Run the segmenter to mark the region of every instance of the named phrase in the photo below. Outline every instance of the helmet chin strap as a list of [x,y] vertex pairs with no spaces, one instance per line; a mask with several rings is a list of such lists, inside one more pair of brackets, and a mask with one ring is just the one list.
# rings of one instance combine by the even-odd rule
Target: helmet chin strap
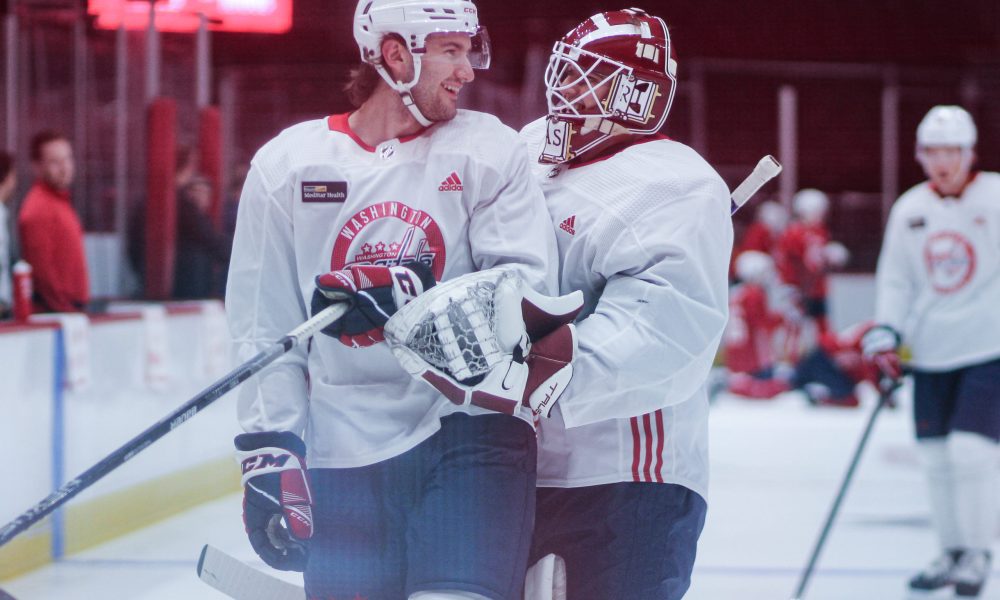
[[421,61],[419,56],[413,55],[414,65],[414,75],[411,81],[407,83],[396,81],[386,69],[381,64],[375,65],[375,69],[391,88],[399,94],[404,105],[421,126],[428,127],[433,123],[421,113],[410,91],[415,86],[419,79],[421,71]]

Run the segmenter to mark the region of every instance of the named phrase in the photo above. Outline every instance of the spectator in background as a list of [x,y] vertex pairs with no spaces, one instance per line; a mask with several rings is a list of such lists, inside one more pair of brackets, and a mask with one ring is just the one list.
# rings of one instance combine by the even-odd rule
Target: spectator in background
[[8,212],[7,203],[17,185],[16,171],[13,158],[9,153],[0,151],[0,319],[8,318],[12,304],[12,295],[10,249],[11,245],[8,223]]
[[196,147],[184,144],[176,146],[175,155],[175,188],[178,193],[195,179],[200,176],[199,173],[200,153]]
[[[178,239],[176,243],[180,246],[181,225],[180,221],[185,218],[186,209],[180,199],[184,196],[186,187],[198,176],[200,155],[196,147],[184,144],[176,146],[175,153],[174,180],[175,196],[177,200]],[[133,208],[129,218],[127,255],[129,262],[139,281],[145,286],[146,276],[146,237],[147,229],[145,200]],[[182,272],[181,266],[175,262],[175,272],[174,295],[176,295],[177,281],[176,274]],[[196,296],[183,295],[182,298],[204,298],[211,294],[203,294]]]
[[[235,234],[236,220],[243,186],[250,168],[249,162],[239,162],[233,169],[226,193],[223,199],[222,213],[221,218],[223,235],[232,240]],[[218,295],[224,296],[226,283],[228,276],[229,263],[222,266],[218,279],[219,283]]]
[[35,179],[21,207],[18,222],[22,258],[32,266],[34,296],[33,301],[33,312],[75,312],[85,310],[89,299],[89,282],[83,242],[83,228],[70,200],[70,188],[76,172],[72,146],[68,138],[56,131],[46,130],[35,135],[31,140],[30,153]]
[[240,162],[233,169],[226,193],[223,199],[222,222],[223,232],[232,237],[235,231],[237,213],[243,186],[250,168],[249,162]]
[[173,297],[181,299],[191,299],[204,298],[218,295],[221,288],[217,278],[229,263],[232,243],[231,237],[216,230],[213,225],[209,214],[212,198],[212,186],[209,180],[196,174],[178,191],[176,252]]

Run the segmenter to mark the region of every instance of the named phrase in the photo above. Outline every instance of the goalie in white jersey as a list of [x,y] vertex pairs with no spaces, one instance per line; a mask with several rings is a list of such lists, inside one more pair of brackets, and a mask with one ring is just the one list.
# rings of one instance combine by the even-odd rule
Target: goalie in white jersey
[[1000,438],[1000,271],[1000,174],[973,170],[977,130],[970,114],[959,106],[936,106],[929,111],[917,128],[917,159],[929,179],[905,192],[891,209],[876,272],[876,325],[863,339],[863,349],[889,377],[901,376],[898,349],[901,343],[909,346],[914,383],[913,399],[916,436],[928,479],[933,522],[939,539],[941,556],[910,580],[911,589],[930,590],[954,585],[958,597],[977,597],[989,573],[992,543],[996,532],[997,443]]
[[708,474],[706,380],[728,316],[728,269],[733,239],[728,188],[718,174],[692,149],[661,134],[675,90],[676,64],[665,22],[633,8],[591,16],[555,44],[546,74],[549,115],[524,127],[521,137],[540,162],[534,167],[555,226],[561,260],[560,287],[563,293],[582,289],[586,303],[577,324],[579,346],[572,382],[539,427],[539,490],[532,561],[553,552],[565,561],[568,598],[635,599],[640,598],[677,599],[688,589],[697,541],[704,524]]
[[364,61],[347,90],[358,110],[292,126],[270,141],[254,157],[241,198],[227,292],[227,312],[240,355],[248,358],[331,302],[349,300],[354,308],[304,349],[293,351],[241,387],[238,415],[245,432],[236,439],[245,485],[244,518],[252,545],[265,561],[278,569],[303,570],[309,598],[520,599],[532,523],[537,445],[530,410],[511,416],[454,403],[434,389],[409,377],[381,340],[384,321],[402,304],[435,282],[499,265],[513,265],[530,285],[543,292],[555,289],[556,248],[543,199],[515,133],[489,115],[456,109],[460,91],[489,60],[488,38],[479,26],[476,6],[469,0],[361,0],[353,28]]

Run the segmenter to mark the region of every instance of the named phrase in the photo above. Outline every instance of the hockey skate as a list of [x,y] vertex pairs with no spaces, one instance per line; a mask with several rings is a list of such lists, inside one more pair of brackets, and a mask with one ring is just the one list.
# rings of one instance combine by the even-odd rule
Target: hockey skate
[[955,584],[955,592],[957,598],[973,598],[978,597],[986,580],[989,576],[991,563],[991,552],[984,550],[967,550],[961,556],[952,573],[952,578]]
[[914,591],[933,591],[954,584],[954,573],[963,554],[961,549],[950,549],[937,558],[927,567],[909,580],[909,588]]

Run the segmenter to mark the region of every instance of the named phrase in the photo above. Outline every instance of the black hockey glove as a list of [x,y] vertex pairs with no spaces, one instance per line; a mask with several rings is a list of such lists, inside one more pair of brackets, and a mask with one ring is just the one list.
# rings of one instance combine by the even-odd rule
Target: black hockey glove
[[352,308],[342,317],[322,330],[324,334],[337,338],[346,345],[353,347],[367,347],[384,340],[383,329],[386,322],[398,309],[436,283],[429,267],[419,262],[410,262],[400,266],[353,265],[344,269],[329,272],[316,277],[316,286],[311,303],[312,315],[336,302],[349,302]]
[[312,499],[307,476],[305,458],[306,446],[299,437],[289,432],[259,432],[240,434],[235,439],[237,459],[241,467],[244,490],[243,517],[246,531],[253,549],[269,566],[279,570],[304,571],[307,563],[307,542],[313,534]]

